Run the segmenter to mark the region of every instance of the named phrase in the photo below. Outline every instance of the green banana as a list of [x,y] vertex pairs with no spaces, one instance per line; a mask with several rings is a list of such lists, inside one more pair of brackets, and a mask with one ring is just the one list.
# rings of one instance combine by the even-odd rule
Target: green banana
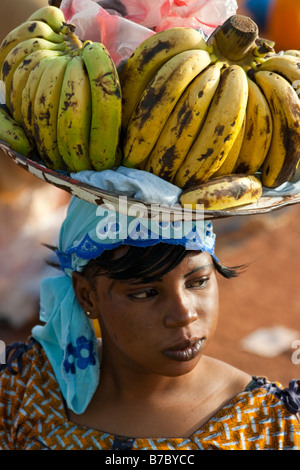
[[56,57],[56,58],[50,61],[44,71],[39,83],[35,98],[33,111],[34,119],[35,142],[40,156],[47,167],[55,170],[64,169],[65,165],[58,148],[57,135],[57,120],[60,96],[63,81],[66,68],[68,63],[71,59],[70,55]]
[[211,62],[210,54],[206,51],[198,49],[199,50],[188,50],[178,54],[173,57],[161,67],[144,91],[138,105],[135,109],[128,125],[124,141],[124,159],[123,164],[128,167],[136,167],[144,162],[150,154],[169,116],[177,102],[186,88],[198,74],[204,70]]
[[91,117],[91,97],[90,84],[86,69],[83,60],[81,56],[74,56],[67,65],[61,89],[58,114],[57,129],[57,138],[59,151],[68,169],[74,172],[93,169],[89,159],[89,144]]
[[206,42],[199,32],[191,28],[181,27],[175,27],[161,31],[149,37],[140,44],[126,62],[120,74],[120,79],[122,90],[122,105],[123,109],[122,122],[122,129],[126,129],[132,113],[137,105],[140,98],[144,90],[160,67],[175,55],[186,50],[193,49],[200,49],[207,50]]
[[108,51],[102,43],[87,41],[83,46],[82,55],[88,74],[91,90],[92,115],[91,122],[89,148],[89,156],[91,164],[95,170],[103,170],[111,167],[115,164],[116,152],[119,141],[121,125],[122,111],[121,90],[117,71]]
[[24,130],[10,115],[3,105],[0,105],[0,139],[8,144],[12,150],[21,154],[27,157],[31,155],[34,151],[34,149],[26,135]]

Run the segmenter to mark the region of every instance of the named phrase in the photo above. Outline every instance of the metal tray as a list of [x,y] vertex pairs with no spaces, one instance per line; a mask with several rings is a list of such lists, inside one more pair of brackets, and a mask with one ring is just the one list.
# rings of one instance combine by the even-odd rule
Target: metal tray
[[[119,194],[100,189],[91,185],[80,182],[69,176],[64,172],[56,171],[46,168],[43,164],[28,158],[12,150],[8,144],[0,140],[0,148],[18,165],[35,176],[44,181],[70,193],[72,195],[94,204],[99,205],[107,203],[112,204],[117,210],[119,207]],[[299,194],[274,196],[262,196],[257,203],[237,207],[220,211],[204,211],[204,219],[217,219],[238,216],[256,215],[270,212],[287,206],[296,204],[300,202],[300,192]],[[149,210],[148,217],[151,209],[151,217],[155,215],[155,211],[151,205],[133,198],[127,197],[127,205],[140,202]],[[173,212],[171,219],[181,214],[180,208],[172,206],[169,212]],[[190,217],[194,220],[198,219],[199,215],[194,209],[186,212],[190,213]],[[159,214],[164,213],[169,216],[167,209],[159,208]]]

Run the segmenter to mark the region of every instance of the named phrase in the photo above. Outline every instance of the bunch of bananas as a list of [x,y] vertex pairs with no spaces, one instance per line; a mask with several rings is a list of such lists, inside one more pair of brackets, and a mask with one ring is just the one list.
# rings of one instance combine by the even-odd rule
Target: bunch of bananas
[[74,33],[74,26],[66,23],[63,13],[59,8],[47,5],[34,13],[23,23],[8,34],[0,46],[0,77],[5,85],[6,109],[0,107],[0,139],[6,141],[13,149],[27,156],[37,151],[41,159],[47,167],[56,170],[78,171],[90,169],[101,170],[111,167],[115,164],[121,126],[121,94],[118,74],[115,66],[106,48],[101,43],[89,41],[82,42]]
[[[123,165],[148,171],[183,188],[182,203],[203,204],[206,209],[221,209],[257,201],[262,193],[262,187],[275,188],[293,177],[300,159],[300,102],[293,84],[300,79],[299,51],[287,51],[282,55],[276,53],[273,42],[259,38],[257,25],[249,18],[235,15],[218,28],[206,42],[196,30],[185,28],[174,28],[157,33],[144,41],[129,58],[120,74],[123,110],[122,122],[123,144]],[[260,174],[253,177],[260,170]]]

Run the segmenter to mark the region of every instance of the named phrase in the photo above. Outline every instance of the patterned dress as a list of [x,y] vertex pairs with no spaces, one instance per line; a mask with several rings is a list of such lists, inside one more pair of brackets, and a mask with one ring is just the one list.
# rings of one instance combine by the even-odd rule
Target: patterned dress
[[270,383],[265,377],[254,377],[245,390],[234,397],[205,424],[188,438],[130,438],[114,435],[98,430],[75,424],[68,420],[64,402],[57,382],[50,364],[41,346],[31,338],[27,344],[17,343],[14,350],[10,352],[10,358],[7,364],[1,366],[0,379],[0,450],[7,450],[169,450],[180,451],[193,450],[255,450],[259,449],[278,450],[300,450],[300,424],[298,419],[300,408],[300,381],[291,381],[289,389],[284,390],[279,383]]

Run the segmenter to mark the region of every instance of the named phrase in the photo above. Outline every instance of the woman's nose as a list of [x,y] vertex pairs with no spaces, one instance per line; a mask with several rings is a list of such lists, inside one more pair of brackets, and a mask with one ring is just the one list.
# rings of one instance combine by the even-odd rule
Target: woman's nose
[[182,327],[187,325],[197,320],[198,320],[198,314],[194,304],[191,300],[186,298],[180,295],[178,299],[174,298],[165,314],[164,319],[164,323],[165,327],[170,328]]

